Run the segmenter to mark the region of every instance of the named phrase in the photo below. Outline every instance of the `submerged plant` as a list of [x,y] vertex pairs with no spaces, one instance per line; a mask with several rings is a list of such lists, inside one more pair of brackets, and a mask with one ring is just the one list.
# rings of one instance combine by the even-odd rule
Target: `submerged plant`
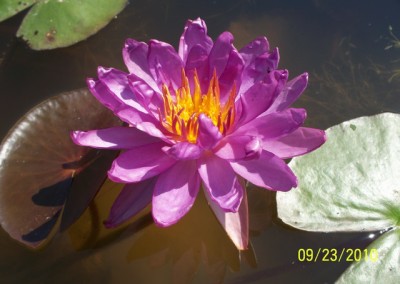
[[[98,79],[88,79],[88,86],[94,96],[128,125],[122,127],[85,131],[74,131],[71,136],[75,143],[96,148],[115,149],[123,150],[114,161],[108,173],[110,180],[127,184],[113,205],[106,225],[110,227],[118,225],[137,213],[151,202],[154,221],[161,226],[171,226],[191,209],[202,183],[207,199],[220,221],[228,231],[226,222],[228,214],[232,214],[243,222],[247,222],[247,204],[239,211],[244,194],[245,180],[268,190],[287,191],[297,186],[297,178],[283,160],[310,152],[325,142],[325,131],[301,127],[306,117],[306,110],[289,107],[306,88],[308,77],[307,72],[288,82],[288,71],[277,69],[279,58],[278,48],[270,51],[266,37],[257,38],[239,51],[233,45],[233,35],[224,31],[214,43],[208,35],[204,21],[198,20],[188,21],[180,40],[178,52],[169,44],[153,39],[148,44],[131,39],[127,40],[123,49],[123,57],[129,73],[111,68],[98,67]],[[240,233],[247,235],[247,226],[238,223]],[[247,236],[244,241],[236,245],[241,249],[247,248]]]

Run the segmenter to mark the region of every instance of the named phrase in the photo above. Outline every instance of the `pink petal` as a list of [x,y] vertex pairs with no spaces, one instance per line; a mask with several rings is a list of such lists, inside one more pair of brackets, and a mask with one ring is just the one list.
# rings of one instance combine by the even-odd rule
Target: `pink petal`
[[263,148],[268,151],[283,159],[290,158],[308,153],[316,149],[322,145],[326,140],[326,136],[323,130],[301,127],[293,132],[276,140],[272,140],[264,141]]
[[278,70],[270,72],[268,77],[264,81],[257,83],[248,89],[245,93],[241,95],[239,100],[237,102],[242,104],[242,108],[241,115],[239,122],[242,125],[252,120],[267,110],[271,105],[277,96],[281,91],[287,79],[287,71],[281,71]]
[[209,57],[209,74],[208,79],[210,79],[214,71],[215,70],[218,77],[221,91],[221,101],[224,102],[232,88],[235,83],[240,84],[239,80],[240,80],[242,70],[244,65],[242,57],[233,45],[233,38],[232,34],[228,32],[224,32],[219,36],[215,42],[213,47],[210,52]]
[[308,81],[308,73],[303,73],[303,74],[293,79],[287,83],[277,97],[274,102],[268,110],[267,113],[269,113],[277,111],[281,111],[289,107],[302,93],[305,89],[307,85]]
[[253,63],[256,58],[261,55],[264,54],[269,51],[269,43],[266,37],[259,37],[254,40],[248,44],[239,51],[243,58],[245,63],[245,66],[248,66]]
[[186,142],[181,142],[176,144],[171,147],[166,146],[163,149],[164,152],[172,157],[177,160],[189,160],[198,159],[201,155],[203,151],[198,145],[192,143]]
[[140,130],[152,136],[157,137],[166,141],[166,139],[161,127],[159,121],[152,116],[146,113],[139,112],[132,108],[128,107],[123,107],[117,111],[116,114],[122,121],[126,122]]
[[174,224],[178,221],[189,211],[193,204],[199,190],[200,180],[196,170],[196,161],[182,161],[177,163],[159,176],[154,189],[152,205],[153,206],[152,211],[154,220],[157,225],[164,227]]
[[100,81],[95,79],[89,78],[88,77],[87,82],[88,88],[98,101],[108,108],[112,111],[115,112],[115,110],[121,107],[122,103],[121,101],[117,99],[115,95]]
[[152,198],[154,185],[156,178],[152,178],[138,183],[134,183],[126,184],[114,202],[112,206],[108,217],[104,224],[107,228],[111,228],[116,227],[129,219],[140,212],[142,210],[151,202]]
[[124,183],[134,183],[139,182],[160,174],[177,162],[176,160],[170,157],[163,152],[161,148],[166,145],[163,143],[153,143],[151,144],[145,145],[134,148],[120,154],[114,161],[108,173],[109,177],[112,181]]
[[127,39],[124,46],[123,51],[123,58],[126,65],[130,73],[135,74],[139,78],[140,78],[149,85],[153,89],[157,91],[158,87],[151,74],[149,68],[147,59],[148,55],[148,45],[145,43],[137,41],[133,39]]
[[248,246],[249,238],[249,224],[248,207],[247,196],[245,193],[239,209],[236,213],[230,212],[226,212],[219,207],[216,203],[212,201],[206,193],[206,197],[208,200],[208,202],[218,220],[227,233],[230,238],[239,250],[246,250]]
[[75,131],[71,132],[71,137],[75,144],[83,146],[87,146],[95,148],[118,149],[127,149],[132,148],[151,143],[159,142],[160,140],[145,133],[135,128],[129,127],[114,127],[112,128],[105,129],[86,131]]
[[159,90],[155,90],[144,80],[139,77],[135,74],[129,74],[128,77],[129,85],[132,91],[136,94],[137,100],[143,107],[153,112],[153,116],[158,115],[158,109],[162,109],[163,103],[162,95]]
[[137,102],[136,96],[131,90],[129,85],[128,78],[127,79],[128,74],[116,69],[99,67],[98,70],[98,75],[99,79],[111,92],[118,99],[125,105],[129,106],[141,112],[146,112],[145,108]]
[[199,173],[207,190],[205,195],[209,194],[210,198],[220,206],[224,210],[228,212],[237,212],[243,196],[243,189],[238,181],[235,173],[232,169],[228,162],[213,155],[209,155],[199,160]]
[[198,18],[195,20],[188,20],[184,29],[184,31],[180,39],[179,48],[178,53],[183,62],[186,63],[188,55],[191,51],[194,46],[199,46],[208,54],[213,46],[213,42],[211,38],[207,34],[207,28],[205,23],[202,19]]
[[258,186],[269,189],[283,191],[287,191],[297,186],[297,178],[285,162],[273,154],[263,150],[259,158],[251,160],[230,162],[230,164],[236,173],[252,183]]
[[260,116],[243,126],[238,129],[233,133],[236,135],[250,135],[259,137],[263,140],[274,139],[288,134],[294,131],[301,126],[306,118],[306,111],[303,109],[299,109],[291,108],[285,110],[281,112],[276,112],[265,115]]
[[198,138],[198,144],[202,147],[206,149],[210,149],[222,138],[222,134],[220,133],[218,129],[212,122],[210,118],[203,114],[200,114],[198,118],[199,123]]
[[171,88],[171,93],[172,93],[181,86],[181,71],[183,67],[183,63],[181,59],[178,55],[174,48],[170,45],[166,43],[159,41],[155,40],[151,40],[149,44],[149,48],[148,61],[150,71],[158,86],[160,90],[163,83],[167,85],[167,86]]
[[200,82],[202,93],[206,93],[208,89],[209,84],[208,63],[208,51],[199,45],[195,45],[197,46],[192,47],[190,51],[187,56],[187,59],[185,68],[185,72],[189,80],[191,90],[194,90],[194,73],[196,69]]
[[235,160],[251,158],[259,152],[261,151],[261,142],[258,138],[253,136],[244,135],[242,136],[228,136],[222,139],[221,141],[215,149],[213,149],[214,154],[223,159],[228,160]]

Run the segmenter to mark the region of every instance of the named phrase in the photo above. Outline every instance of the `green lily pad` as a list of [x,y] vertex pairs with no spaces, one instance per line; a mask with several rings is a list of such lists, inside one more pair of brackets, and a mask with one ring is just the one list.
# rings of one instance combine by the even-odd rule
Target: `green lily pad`
[[[19,1],[26,3],[37,2],[28,13],[24,19],[16,35],[27,41],[31,48],[36,50],[51,49],[68,46],[85,39],[102,28],[112,20],[127,4],[127,0],[115,0],[111,1],[107,0],[46,0],[42,1]],[[19,3],[15,0],[13,1],[17,4],[9,5],[5,9],[11,9]]]
[[16,0],[1,0],[0,3],[0,21],[2,21],[14,15],[38,2],[40,0],[20,0],[22,1]]
[[400,278],[400,272],[399,268],[400,260],[400,228],[386,233],[375,241],[366,249],[361,251],[361,260],[357,261],[346,270],[341,276],[336,283],[375,283],[374,279],[379,280],[380,283],[398,283]]
[[285,223],[303,230],[328,232],[337,231],[372,231],[400,225],[400,115],[388,113],[368,117],[363,117],[348,121],[328,129],[327,134],[328,139],[324,146],[310,154],[293,159],[289,164],[299,180],[299,187],[286,193],[278,192],[277,197],[278,215]]
[[80,90],[62,94],[52,98],[36,106],[17,122],[4,139],[0,146],[0,222],[2,227],[11,237],[32,248],[39,247],[49,239],[57,224],[61,224],[61,228],[66,229],[82,214],[106,178],[107,171],[116,154],[116,151],[101,151],[75,145],[70,138],[70,131],[77,129],[83,129],[104,128],[121,124],[111,112],[105,108],[86,90]]
[[374,283],[378,280],[383,283],[397,283],[400,276],[398,268],[400,261],[400,152],[400,114],[384,113],[379,115],[354,119],[335,126],[327,130],[328,139],[325,145],[311,154],[294,159],[288,164],[299,178],[299,187],[287,193],[277,193],[278,216],[286,223],[294,227],[305,230],[330,232],[345,231],[372,231],[393,228],[377,239],[366,249],[358,249],[358,255],[353,249],[353,263],[345,272],[337,282],[342,283]]

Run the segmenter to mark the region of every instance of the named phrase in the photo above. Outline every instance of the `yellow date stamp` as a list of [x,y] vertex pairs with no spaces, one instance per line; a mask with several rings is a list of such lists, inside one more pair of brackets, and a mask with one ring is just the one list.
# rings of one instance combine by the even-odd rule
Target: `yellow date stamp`
[[341,262],[339,261],[354,262],[367,261],[374,262],[378,261],[379,257],[378,250],[374,248],[369,249],[349,248],[339,248],[341,249],[333,248],[320,248],[316,249],[308,248],[298,248],[297,258],[299,262],[315,262],[319,261],[326,262]]

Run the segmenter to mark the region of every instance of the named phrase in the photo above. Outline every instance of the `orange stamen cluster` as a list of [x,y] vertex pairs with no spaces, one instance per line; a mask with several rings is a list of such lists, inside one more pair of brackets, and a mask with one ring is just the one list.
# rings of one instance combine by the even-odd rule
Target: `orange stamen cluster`
[[202,94],[198,76],[196,70],[194,73],[194,89],[192,95],[189,85],[189,81],[183,69],[182,70],[182,86],[175,91],[175,97],[171,96],[170,92],[167,86],[163,85],[162,91],[163,93],[164,109],[159,111],[160,119],[165,129],[171,133],[177,141],[187,141],[195,144],[197,140],[199,126],[198,117],[202,113],[209,117],[222,134],[225,134],[232,124],[234,120],[235,113],[234,102],[236,89],[234,85],[225,104],[221,106],[220,97],[220,90],[218,80],[215,69],[206,94]]

